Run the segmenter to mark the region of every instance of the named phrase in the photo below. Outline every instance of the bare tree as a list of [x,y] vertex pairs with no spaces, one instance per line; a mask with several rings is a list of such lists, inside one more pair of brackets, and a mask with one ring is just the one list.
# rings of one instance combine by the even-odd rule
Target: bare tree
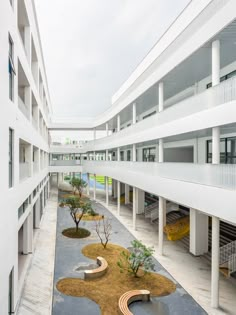
[[112,230],[111,219],[107,218],[105,219],[103,216],[102,220],[99,220],[95,222],[95,229],[98,236],[102,245],[104,248],[105,249],[110,239],[110,237]]

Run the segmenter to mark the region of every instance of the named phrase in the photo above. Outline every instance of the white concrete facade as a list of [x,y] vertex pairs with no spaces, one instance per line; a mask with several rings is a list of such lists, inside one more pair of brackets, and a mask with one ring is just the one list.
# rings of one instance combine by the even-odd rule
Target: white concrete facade
[[[0,244],[1,251],[6,253],[6,258],[0,272],[0,301],[5,314],[8,308],[9,274],[14,269],[13,281],[12,310],[16,310],[20,289],[18,278],[19,261],[18,250],[27,256],[33,251],[32,240],[34,228],[40,228],[40,219],[48,194],[49,172],[58,173],[58,184],[63,180],[63,173],[87,173],[87,182],[90,174],[94,174],[93,198],[96,200],[96,175],[106,176],[106,204],[109,205],[108,177],[117,182],[113,187],[113,197],[117,199],[117,210],[120,215],[120,196],[124,195],[124,204],[133,203],[132,212],[133,229],[137,230],[137,215],[145,213],[145,193],[158,197],[159,243],[159,255],[165,254],[163,229],[166,223],[167,201],[189,209],[190,219],[190,245],[189,250],[194,256],[202,255],[208,251],[209,216],[212,223],[212,296],[211,301],[214,308],[219,306],[220,221],[226,221],[232,225],[236,225],[235,205],[236,201],[236,61],[235,53],[236,31],[236,4],[234,0],[209,0],[203,1],[193,0],[171,26],[112,98],[110,109],[93,119],[81,120],[77,117],[58,122],[52,116],[49,93],[33,1],[17,0],[12,8],[10,1],[1,1],[0,6],[0,38],[3,49],[0,61],[0,74],[6,84],[0,92],[0,101],[3,106],[0,128],[2,136],[2,179],[0,186],[3,197],[3,208],[8,208],[0,229],[3,236],[9,240],[8,245],[2,240]],[[77,146],[49,146],[49,130],[93,130],[93,140]],[[106,137],[98,139],[97,135],[103,129]],[[12,139],[12,153],[9,158],[9,139]],[[66,160],[58,158],[60,154],[70,156]],[[14,52],[9,53],[11,42]],[[10,74],[14,84],[10,87]],[[76,153],[80,159],[75,159]]]

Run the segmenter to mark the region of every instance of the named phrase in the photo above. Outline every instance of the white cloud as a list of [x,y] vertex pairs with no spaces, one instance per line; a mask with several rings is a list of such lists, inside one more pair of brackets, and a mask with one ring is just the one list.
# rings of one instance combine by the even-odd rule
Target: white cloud
[[47,71],[52,104],[56,115],[67,115],[94,116],[110,106],[111,96],[135,68],[177,15],[190,0],[183,0],[175,1],[173,6],[173,0],[85,0],[35,0],[37,11]]

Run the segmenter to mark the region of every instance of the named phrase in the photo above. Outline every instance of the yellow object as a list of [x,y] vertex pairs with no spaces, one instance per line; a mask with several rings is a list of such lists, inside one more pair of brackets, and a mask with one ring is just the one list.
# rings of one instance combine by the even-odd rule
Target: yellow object
[[190,228],[189,216],[185,216],[185,217],[178,219],[173,223],[169,224],[167,224],[164,228],[164,233],[168,234],[167,235],[167,239],[171,241],[173,241],[181,239],[189,234]]

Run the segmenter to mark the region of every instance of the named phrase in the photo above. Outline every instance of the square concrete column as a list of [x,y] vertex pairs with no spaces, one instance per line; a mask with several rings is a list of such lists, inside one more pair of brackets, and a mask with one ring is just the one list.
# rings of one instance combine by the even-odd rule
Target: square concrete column
[[130,200],[129,199],[129,185],[127,184],[125,184],[125,204],[129,204]]
[[133,187],[133,229],[136,230],[136,189],[137,188]]
[[120,214],[120,193],[121,195],[120,190],[120,181],[117,181],[117,211],[119,216]]
[[120,148],[117,148],[117,161],[120,161]]
[[96,139],[96,128],[94,128],[94,132],[93,137],[95,141]]
[[137,145],[133,144],[132,149],[132,161],[135,162],[136,160],[136,146]]
[[[136,209],[135,207],[136,214],[140,214],[144,213],[144,206],[145,192],[143,190],[136,188],[135,195],[135,203]],[[133,197],[134,199],[134,196]]]
[[190,251],[193,255],[198,256],[208,252],[208,216],[195,209],[190,208]]
[[23,254],[33,253],[32,252],[32,246],[33,230],[33,226],[32,215],[29,214],[24,223],[23,224]]
[[159,94],[158,92],[159,96],[159,100],[158,104],[159,102],[158,109],[159,107],[159,112],[163,111],[164,107],[164,86],[163,82],[160,82],[159,85]]
[[40,228],[40,218],[41,220],[40,211],[40,198],[38,198],[35,204],[35,228]]
[[164,143],[163,139],[159,139],[159,163],[162,163],[164,160]]
[[109,133],[109,130],[108,121],[106,124],[106,134],[108,137]]

